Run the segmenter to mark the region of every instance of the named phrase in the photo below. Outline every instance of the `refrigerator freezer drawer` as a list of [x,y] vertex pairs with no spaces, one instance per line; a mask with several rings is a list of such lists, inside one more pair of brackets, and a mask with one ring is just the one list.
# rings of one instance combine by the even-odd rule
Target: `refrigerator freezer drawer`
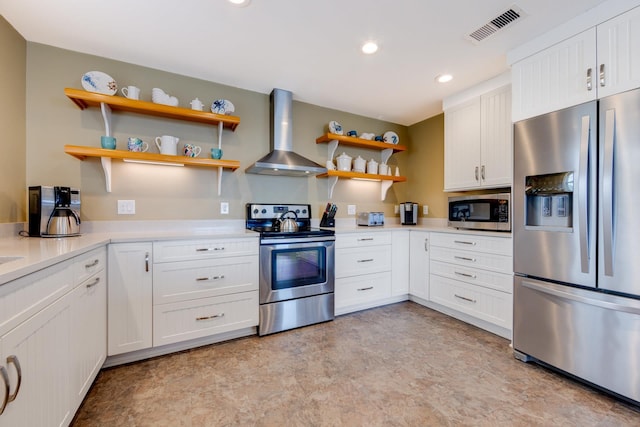
[[516,276],[514,283],[513,345],[514,349],[599,386],[640,403],[640,301]]

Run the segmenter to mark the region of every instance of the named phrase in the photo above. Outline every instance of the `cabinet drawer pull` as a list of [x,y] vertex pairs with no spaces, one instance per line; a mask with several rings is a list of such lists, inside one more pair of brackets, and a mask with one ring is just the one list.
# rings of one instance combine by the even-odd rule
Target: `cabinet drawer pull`
[[476,278],[476,275],[474,274],[465,273],[456,271],[455,270],[454,274],[457,275],[474,279]]
[[148,272],[149,272],[149,255],[148,251],[145,255],[145,271]]
[[216,247],[214,248],[197,248],[196,251],[198,252],[215,251],[222,251],[226,249],[223,247]]
[[454,239],[454,243],[459,244],[470,245],[475,246],[476,244],[476,242],[467,241],[455,240]]
[[225,277],[224,275],[221,275],[217,276],[212,276],[211,278],[207,277],[201,277],[194,279],[197,281],[204,281],[217,280],[224,279]]
[[371,262],[375,260],[373,259],[363,259],[361,260],[357,260],[358,264],[359,263]]
[[99,259],[95,259],[93,262],[86,264],[85,263],[85,268],[90,268],[94,267],[99,264]]
[[8,403],[8,399],[10,394],[10,386],[8,374],[4,366],[0,366],[0,377],[1,377],[3,382],[4,382],[5,393],[4,394],[4,398],[1,405],[0,406],[0,415],[3,413],[5,408]]
[[600,64],[600,70],[599,74],[600,86],[603,87],[606,85],[605,74],[605,64]]
[[476,262],[476,259],[474,258],[465,257],[461,256],[454,256],[455,259],[466,261],[472,262]]
[[586,86],[588,91],[591,91],[592,89],[592,69],[588,67],[587,71]]
[[86,288],[91,288],[97,285],[100,281],[100,277],[96,277],[92,283],[90,283],[86,284]]
[[477,300],[473,299],[458,295],[459,294],[454,294],[455,297],[469,302],[476,303],[476,301]]
[[428,246],[429,240],[428,238],[425,238],[424,243],[424,248],[425,252],[429,252]]
[[224,313],[222,313],[218,314],[209,316],[198,317],[197,316],[196,321],[201,321],[224,317]]
[[8,402],[11,402],[15,400],[19,392],[21,385],[22,377],[22,373],[20,364],[18,359],[16,355],[11,355],[6,358],[7,365],[12,364],[14,365],[17,373],[17,382],[16,387],[14,393],[8,396]]
[[372,241],[375,239],[373,238],[358,238],[357,241]]
[[361,288],[356,289],[359,291],[364,291],[373,289],[373,286],[368,286],[370,287]]

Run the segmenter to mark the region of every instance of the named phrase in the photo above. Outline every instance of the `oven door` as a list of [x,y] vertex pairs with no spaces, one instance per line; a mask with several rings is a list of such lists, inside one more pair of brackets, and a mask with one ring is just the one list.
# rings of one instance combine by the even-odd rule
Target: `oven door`
[[259,281],[260,297],[260,304],[281,301],[334,292],[334,262],[335,240],[329,241],[319,241],[286,243],[264,244],[260,245],[260,277]]

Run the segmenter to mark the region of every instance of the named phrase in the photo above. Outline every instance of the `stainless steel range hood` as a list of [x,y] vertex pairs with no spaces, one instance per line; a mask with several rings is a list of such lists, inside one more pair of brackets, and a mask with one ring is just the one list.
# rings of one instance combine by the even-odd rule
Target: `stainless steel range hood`
[[326,168],[292,151],[293,147],[292,128],[292,92],[280,89],[274,89],[270,95],[270,108],[271,112],[270,123],[270,144],[271,152],[257,161],[246,169],[246,173],[269,175],[296,176],[309,176],[328,172]]

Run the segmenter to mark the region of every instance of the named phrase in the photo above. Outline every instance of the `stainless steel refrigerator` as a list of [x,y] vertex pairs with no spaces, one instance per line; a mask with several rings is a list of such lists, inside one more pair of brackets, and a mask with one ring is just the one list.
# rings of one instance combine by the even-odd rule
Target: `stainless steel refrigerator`
[[513,216],[514,250],[514,296],[513,345],[516,356],[522,360],[537,360],[640,404],[640,90],[635,90],[519,122],[514,125],[514,187]]

